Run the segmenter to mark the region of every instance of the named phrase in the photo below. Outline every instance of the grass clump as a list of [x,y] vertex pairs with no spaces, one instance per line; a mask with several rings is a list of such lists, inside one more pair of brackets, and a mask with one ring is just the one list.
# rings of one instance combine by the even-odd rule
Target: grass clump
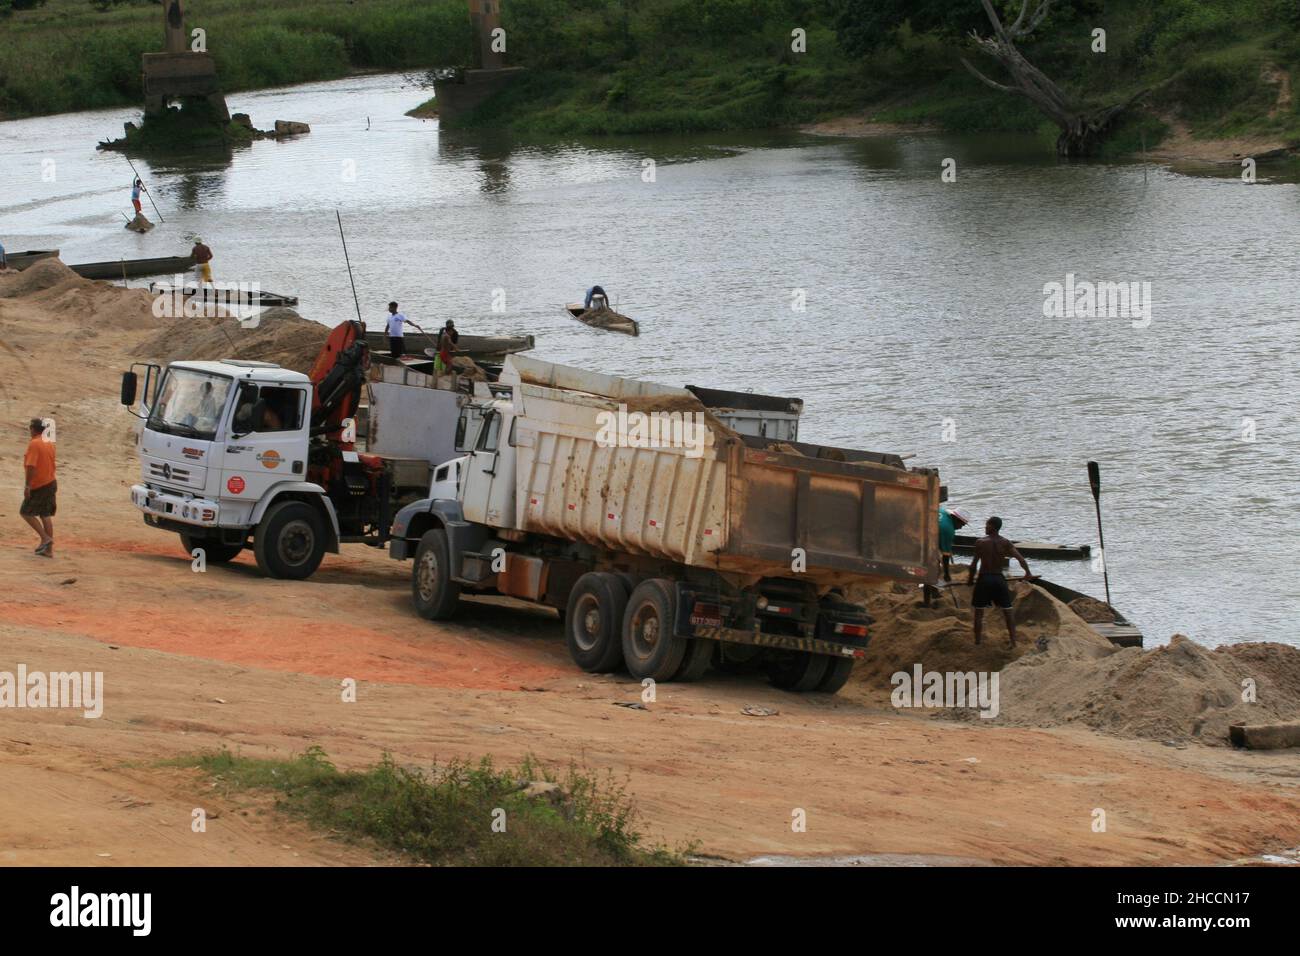
[[316,746],[289,760],[253,759],[222,750],[167,761],[166,765],[199,768],[224,792],[267,790],[277,793],[277,807],[318,827],[370,842],[431,865],[538,866],[681,865],[683,853],[646,845],[636,826],[636,814],[624,788],[607,777],[571,766],[563,775],[553,775],[530,759],[513,769],[497,769],[488,757],[475,764],[456,760],[424,771],[398,765],[387,754],[377,766],[361,771],[339,771]]

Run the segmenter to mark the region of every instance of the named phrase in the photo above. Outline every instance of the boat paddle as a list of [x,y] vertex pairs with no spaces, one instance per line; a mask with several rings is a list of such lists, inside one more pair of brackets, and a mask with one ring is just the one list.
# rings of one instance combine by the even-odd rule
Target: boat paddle
[[1111,605],[1108,578],[1107,562],[1105,556],[1105,550],[1100,505],[1100,479],[1099,466],[1096,461],[1088,461],[1087,466],[1091,491],[1095,504],[1097,520],[1100,550],[1102,555],[1102,566],[1107,605]]

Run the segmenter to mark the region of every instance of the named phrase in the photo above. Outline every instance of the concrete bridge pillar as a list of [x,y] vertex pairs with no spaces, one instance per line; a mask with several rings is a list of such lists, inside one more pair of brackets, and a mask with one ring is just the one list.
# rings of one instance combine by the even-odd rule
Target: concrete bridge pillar
[[165,40],[164,52],[171,53],[183,53],[189,49],[189,39],[185,26],[183,9],[181,0],[163,0]]
[[478,47],[480,69],[499,69],[505,66],[505,54],[492,50],[493,31],[501,26],[500,13],[501,0],[469,0],[470,12]]

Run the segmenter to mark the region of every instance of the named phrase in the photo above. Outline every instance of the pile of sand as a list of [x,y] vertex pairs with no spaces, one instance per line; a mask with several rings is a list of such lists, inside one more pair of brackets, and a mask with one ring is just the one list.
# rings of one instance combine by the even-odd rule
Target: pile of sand
[[[1228,745],[1228,726],[1233,723],[1270,723],[1300,718],[1300,648],[1265,642],[1228,645],[1209,650],[1178,634],[1169,645],[1144,651],[1136,648],[1120,650],[1102,660],[1090,661],[1024,657],[1001,672],[1001,722],[1037,726],[1080,723],[1097,730],[1124,736]],[[1242,699],[1252,686],[1255,702]]]
[[0,276],[0,298],[25,299],[38,305],[49,318],[75,325],[77,336],[93,339],[101,330],[134,330],[155,327],[159,321],[152,314],[153,296],[145,290],[122,288],[109,283],[90,280],[79,276],[57,258],[39,260],[21,272],[7,272]]
[[281,307],[264,310],[256,328],[245,328],[235,318],[185,318],[173,320],[134,350],[132,355],[162,364],[179,360],[217,360],[229,358],[269,362],[307,374],[330,334],[331,329],[302,317],[293,309]]
[[[1001,613],[986,612],[984,642],[974,646],[969,586],[954,589],[963,607],[957,609],[946,592],[929,608],[922,606],[918,588],[900,584],[881,590],[850,593],[849,598],[863,604],[874,619],[866,658],[858,663],[843,694],[877,706],[889,706],[892,674],[920,664],[926,672],[1000,672],[1000,715],[989,723],[1047,727],[1076,723],[1119,736],[1228,745],[1228,725],[1235,723],[1261,724],[1300,719],[1300,648],[1273,643],[1244,643],[1209,650],[1179,635],[1169,645],[1148,650],[1117,648],[1091,630],[1074,609],[1100,615],[1107,605],[1090,599],[1066,605],[1040,589],[1021,582],[1011,582],[1019,642],[1014,652],[1008,645]],[[927,713],[946,718],[975,719],[974,710],[936,709]],[[1243,692],[1253,685],[1255,702],[1243,701]]]
[[[973,639],[973,613],[970,608],[971,588],[959,585],[939,596],[929,608],[923,606],[919,588],[899,583],[885,590],[861,591],[850,588],[848,598],[865,606],[873,621],[866,658],[858,662],[845,694],[873,704],[887,703],[892,687],[890,676],[920,663],[925,671],[996,672],[1025,656],[1076,661],[1093,661],[1114,654],[1115,648],[1085,625],[1068,607],[1044,591],[1020,582],[1011,583],[1018,642],[1011,649],[1001,612],[985,613],[983,642],[976,646]],[[957,596],[961,608],[954,606],[953,595]]]

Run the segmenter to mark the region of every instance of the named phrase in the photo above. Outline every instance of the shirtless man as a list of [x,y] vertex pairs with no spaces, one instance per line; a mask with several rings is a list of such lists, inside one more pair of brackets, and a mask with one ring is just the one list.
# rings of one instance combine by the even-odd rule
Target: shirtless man
[[985,527],[986,535],[975,542],[974,559],[970,567],[969,580],[975,584],[972,600],[974,612],[974,637],[976,646],[981,641],[984,610],[996,603],[1003,610],[1012,648],[1017,643],[1012,608],[1012,599],[1007,582],[1002,572],[1008,558],[1015,558],[1024,569],[1026,581],[1035,579],[1024,558],[1009,540],[999,535],[1003,520],[995,516],[988,519]]

